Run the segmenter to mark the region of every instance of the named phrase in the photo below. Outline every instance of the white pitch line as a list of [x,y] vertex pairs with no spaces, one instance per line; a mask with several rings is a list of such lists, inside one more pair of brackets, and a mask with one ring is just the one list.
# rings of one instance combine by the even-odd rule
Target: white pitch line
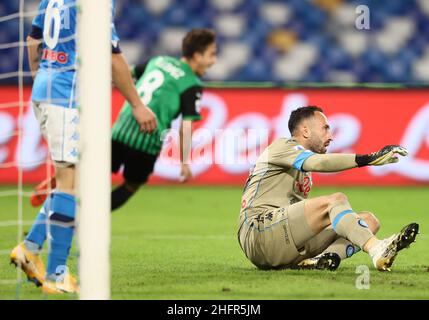
[[[17,226],[19,222],[15,220],[12,220],[8,221],[1,221],[0,223],[0,227],[4,227]],[[22,221],[22,224],[25,225],[32,225],[34,221],[30,221],[30,220],[28,221]]]
[[15,279],[15,280],[0,279],[0,285],[13,285],[17,284],[18,280]]
[[18,194],[18,190],[6,190],[8,191],[4,191],[0,192],[0,197],[13,196],[17,195]]
[[[14,196],[18,196],[20,194],[24,197],[29,197],[31,196],[33,192],[27,192],[21,191],[21,192],[17,190],[6,190],[8,191],[4,191],[0,192],[0,197]],[[48,193],[50,192],[45,192]]]

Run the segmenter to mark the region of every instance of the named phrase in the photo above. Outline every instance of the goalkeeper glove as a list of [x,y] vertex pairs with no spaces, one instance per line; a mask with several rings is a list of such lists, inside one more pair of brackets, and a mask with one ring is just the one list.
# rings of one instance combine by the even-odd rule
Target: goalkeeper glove
[[408,151],[404,148],[398,145],[388,145],[381,149],[380,151],[369,154],[363,155],[356,155],[355,160],[359,168],[360,167],[370,165],[379,166],[391,163],[395,163],[399,161],[398,157],[395,156],[398,154],[404,156],[408,156]]

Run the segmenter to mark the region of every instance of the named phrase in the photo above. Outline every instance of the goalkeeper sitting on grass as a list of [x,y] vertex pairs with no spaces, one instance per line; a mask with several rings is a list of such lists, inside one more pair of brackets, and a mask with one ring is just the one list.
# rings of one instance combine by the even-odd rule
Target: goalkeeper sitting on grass
[[328,146],[333,139],[327,119],[320,108],[311,106],[300,108],[292,112],[288,125],[292,139],[277,139],[262,153],[247,180],[243,193],[239,224],[238,238],[240,245],[246,256],[253,264],[262,269],[283,268],[314,269],[337,269],[341,260],[350,257],[360,249],[369,254],[376,269],[383,271],[389,270],[399,251],[409,246],[416,238],[420,226],[416,223],[412,223],[403,228],[399,233],[385,239],[378,239],[375,235],[381,225],[371,212],[354,212],[345,194],[339,193],[308,199],[312,184],[311,172],[336,172],[371,165],[384,165],[400,161],[395,154],[406,156],[407,152],[404,148],[394,145],[389,145],[374,153],[364,155],[354,154],[326,154]]
[[[180,130],[181,160],[181,174],[183,183],[193,176],[187,163],[189,155],[192,135],[192,121],[201,119],[198,108],[202,94],[202,84],[199,78],[216,62],[217,56],[215,38],[215,33],[208,29],[194,29],[187,33],[182,42],[182,59],[166,56],[155,56],[144,65],[134,69],[134,77],[139,79],[136,85],[142,100],[153,112],[157,118],[157,130],[151,134],[142,132],[133,114],[129,103],[125,103],[113,127],[112,134],[112,172],[116,173],[123,166],[124,183],[111,192],[112,211],[121,206],[145,183],[152,172],[163,143],[162,138],[163,131],[169,129],[173,120],[181,114],[182,122]],[[40,206],[45,200],[47,194],[46,189],[55,188],[55,177],[45,181],[38,185],[30,200],[33,206]]]

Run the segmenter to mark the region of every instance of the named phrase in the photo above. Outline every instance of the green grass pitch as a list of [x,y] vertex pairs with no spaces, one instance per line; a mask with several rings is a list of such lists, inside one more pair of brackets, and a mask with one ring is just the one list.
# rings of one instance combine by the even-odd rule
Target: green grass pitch
[[[240,187],[156,187],[146,186],[124,207],[112,215],[111,278],[112,299],[423,299],[429,299],[429,201],[429,187],[395,188],[322,188],[314,187],[312,197],[339,191],[346,193],[354,209],[373,211],[381,222],[380,238],[400,230],[405,224],[415,221],[420,223],[421,233],[411,248],[400,253],[390,273],[377,273],[366,254],[360,253],[344,261],[337,271],[259,271],[246,259],[237,242],[236,233],[241,191]],[[75,299],[76,296],[45,297],[32,283],[16,284],[17,272],[9,263],[8,252],[16,243],[17,226],[0,226],[0,299]],[[0,223],[17,219],[17,197],[0,197]],[[367,265],[370,269],[370,289],[357,289],[355,283],[358,275],[355,268],[360,265]],[[36,212],[24,199],[24,220],[29,221],[34,219]],[[69,263],[74,274],[77,266],[76,249],[72,249],[73,253]],[[24,231],[28,231],[30,225],[24,225]],[[13,187],[2,187],[1,192]]]

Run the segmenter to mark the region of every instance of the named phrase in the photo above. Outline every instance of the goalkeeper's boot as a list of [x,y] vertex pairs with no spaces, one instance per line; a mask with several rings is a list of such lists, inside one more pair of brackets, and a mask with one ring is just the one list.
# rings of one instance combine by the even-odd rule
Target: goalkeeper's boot
[[30,202],[33,207],[37,207],[42,206],[46,199],[49,194],[50,190],[55,189],[56,185],[56,181],[55,177],[53,177],[47,179],[43,181],[38,185],[35,188],[30,197]]
[[398,234],[395,234],[388,238],[382,240],[372,248],[369,251],[370,255],[372,258],[374,266],[380,271],[389,271],[399,251],[410,246],[411,243],[415,242],[416,237],[419,232],[419,225],[416,223],[411,223],[403,228]]
[[299,269],[297,270],[306,269],[328,270],[332,271],[336,270],[339,266],[341,262],[341,259],[339,255],[335,253],[327,252],[328,253],[323,253],[311,258],[306,259],[302,261],[295,266],[292,267],[292,269]]
[[66,273],[61,281],[57,280],[58,281],[50,280],[46,279],[43,284],[42,291],[43,293],[48,294],[52,294],[75,293],[79,293],[79,287],[77,283],[77,281],[73,276],[68,273]]
[[39,255],[31,252],[26,248],[24,243],[21,243],[13,249],[10,255],[10,259],[11,263],[23,270],[23,271],[27,276],[28,280],[32,282],[37,286],[43,285],[45,272],[45,268],[42,260]]

